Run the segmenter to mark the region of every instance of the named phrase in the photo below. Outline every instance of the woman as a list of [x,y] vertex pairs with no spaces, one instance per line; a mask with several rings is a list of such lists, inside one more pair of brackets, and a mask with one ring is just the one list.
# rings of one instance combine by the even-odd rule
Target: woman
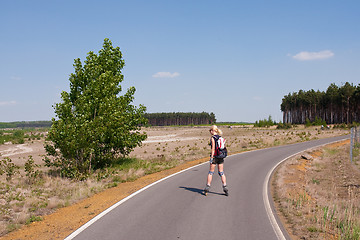
[[223,186],[223,190],[226,196],[228,196],[228,189],[226,183],[226,178],[225,176],[223,167],[224,163],[224,158],[217,158],[216,155],[216,142],[219,138],[222,133],[222,132],[216,125],[212,125],[210,129],[210,133],[212,136],[210,142],[211,149],[210,162],[210,169],[207,178],[207,182],[206,186],[204,190],[204,194],[207,195],[207,192],[208,194],[210,188],[213,175],[214,174],[216,165],[218,166],[218,173],[221,178],[221,179]]

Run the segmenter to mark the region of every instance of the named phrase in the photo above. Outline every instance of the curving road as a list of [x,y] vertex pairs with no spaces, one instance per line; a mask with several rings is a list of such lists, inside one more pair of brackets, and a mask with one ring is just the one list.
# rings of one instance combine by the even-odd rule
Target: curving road
[[163,180],[139,192],[120,202],[79,229],[66,239],[102,240],[125,239],[137,240],[144,239],[164,240],[173,239],[201,240],[242,239],[266,240],[277,239],[290,239],[286,232],[273,214],[272,202],[268,192],[268,180],[272,171],[276,165],[290,156],[310,148],[349,138],[348,136],[343,136],[289,145],[242,153],[228,157],[225,161],[225,173],[228,179],[229,193],[228,198],[223,193],[219,176],[215,175],[208,197],[202,194],[208,170],[208,164],[199,165]]

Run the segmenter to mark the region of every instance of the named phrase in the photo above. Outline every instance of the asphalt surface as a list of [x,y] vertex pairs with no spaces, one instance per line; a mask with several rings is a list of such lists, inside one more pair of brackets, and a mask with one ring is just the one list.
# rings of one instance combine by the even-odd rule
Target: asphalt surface
[[324,139],[248,152],[230,156],[226,158],[224,167],[229,189],[229,197],[223,194],[220,178],[215,172],[210,192],[207,196],[203,195],[209,164],[200,165],[178,174],[158,183],[135,195],[128,200],[123,202],[100,218],[91,222],[71,235],[66,239],[102,240],[125,239],[138,240],[143,239],[166,240],[170,239],[191,240],[213,240],[252,239],[257,240],[290,239],[277,217],[273,212],[271,196],[268,196],[268,179],[272,169],[283,160],[296,153],[310,148],[339,140],[348,138],[347,136]]

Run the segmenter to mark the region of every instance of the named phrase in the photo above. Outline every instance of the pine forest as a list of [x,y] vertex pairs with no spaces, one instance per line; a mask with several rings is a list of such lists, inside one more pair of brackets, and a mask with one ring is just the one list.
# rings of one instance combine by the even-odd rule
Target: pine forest
[[145,116],[148,120],[148,124],[152,126],[158,126],[181,125],[193,125],[212,124],[216,122],[215,115],[214,113],[208,113],[204,112],[198,113],[191,112],[187,113],[181,112],[174,112],[172,113],[146,113]]
[[281,109],[283,113],[283,123],[300,124],[304,124],[308,121],[313,122],[318,119],[322,119],[328,124],[335,124],[360,122],[360,84],[357,86],[347,82],[340,87],[333,83],[328,87],[326,91],[316,91],[312,89],[308,91],[300,90],[297,92],[290,93],[282,98]]

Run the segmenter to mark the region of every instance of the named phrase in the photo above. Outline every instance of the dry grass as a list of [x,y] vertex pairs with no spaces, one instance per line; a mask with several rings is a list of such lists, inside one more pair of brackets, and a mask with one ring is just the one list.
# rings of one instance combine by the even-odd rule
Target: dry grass
[[275,191],[274,198],[279,210],[284,218],[288,232],[292,234],[294,239],[359,239],[360,237],[360,172],[357,166],[351,164],[349,158],[349,145],[347,141],[342,144],[337,144],[329,146],[323,149],[312,152],[313,159],[309,160],[305,160],[300,156],[296,156],[282,165],[278,170],[274,179]]

